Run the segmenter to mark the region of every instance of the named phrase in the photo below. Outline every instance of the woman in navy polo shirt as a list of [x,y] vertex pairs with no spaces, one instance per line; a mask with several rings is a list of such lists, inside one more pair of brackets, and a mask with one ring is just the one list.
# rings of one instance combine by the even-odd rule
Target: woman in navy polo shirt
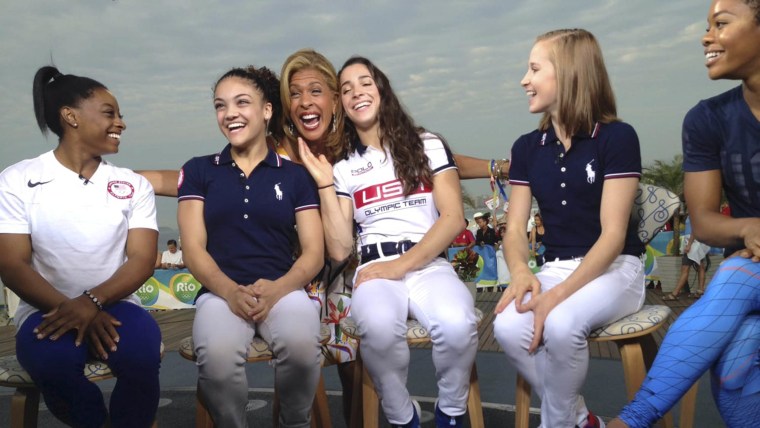
[[303,141],[299,142],[299,154],[319,185],[328,253],[338,261],[350,254],[354,245],[353,230],[357,225],[361,261],[355,278],[351,310],[362,338],[360,345],[365,365],[377,388],[384,413],[392,426],[419,427],[419,409],[411,400],[406,384],[410,354],[406,339],[406,321],[409,316],[416,318],[430,333],[433,344],[433,360],[438,378],[439,398],[435,411],[436,427],[462,427],[467,400],[470,372],[477,347],[477,330],[473,299],[448,262],[439,256],[462,229],[464,218],[459,180],[451,152],[438,136],[420,130],[402,108],[385,75],[367,59],[355,56],[347,61],[339,73],[341,98],[346,118],[347,137],[343,142],[344,157],[333,168],[324,156],[315,157]]
[[[275,385],[281,401],[279,424],[285,427],[309,427],[310,411],[319,376],[319,313],[303,288],[322,268],[324,246],[317,192],[313,181],[304,168],[282,158],[269,148],[266,135],[271,120],[276,124],[282,112],[278,90],[279,81],[267,68],[233,68],[218,80],[214,92],[214,104],[219,128],[230,143],[219,153],[190,159],[180,172],[178,220],[186,265],[203,286],[196,303],[193,338],[199,369],[198,391],[217,426],[245,428],[248,391],[245,366],[249,346],[255,334],[259,334],[272,346],[275,357]],[[292,256],[296,242],[302,250],[297,259]]]
[[[670,327],[644,383],[634,399],[609,426],[648,427],[664,415],[709,368],[712,372],[712,392],[723,421],[730,427],[755,427],[760,419],[760,276],[760,183],[756,155],[760,149],[760,3],[756,0],[713,0],[707,15],[708,29],[702,40],[709,79],[742,79],[741,85],[714,97],[700,102],[687,113],[683,123],[684,189],[695,237],[709,245],[725,248],[724,256],[730,257],[722,263],[702,297],[679,316],[676,322]],[[725,192],[731,208],[730,217],[720,213],[721,191]]]
[[[504,249],[512,279],[497,305],[494,332],[508,359],[531,385],[541,399],[541,422],[543,427],[602,427],[604,423],[587,409],[579,392],[585,380],[589,358],[586,338],[590,331],[640,309],[644,299],[644,267],[640,257],[644,248],[629,220],[641,170],[639,143],[633,127],[617,119],[615,101],[599,45],[592,34],[583,29],[551,31],[538,37],[529,56],[528,70],[521,83],[528,95],[530,113],[544,113],[538,129],[519,138],[513,145],[510,172],[512,188]],[[544,222],[545,265],[535,276],[528,265],[529,249],[526,231],[533,196],[537,200]]]

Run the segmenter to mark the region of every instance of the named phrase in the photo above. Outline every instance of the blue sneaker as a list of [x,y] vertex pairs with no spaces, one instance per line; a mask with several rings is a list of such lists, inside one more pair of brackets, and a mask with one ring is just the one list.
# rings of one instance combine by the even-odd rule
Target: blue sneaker
[[416,400],[412,400],[413,408],[413,416],[410,422],[402,425],[392,425],[392,427],[397,428],[395,427],[402,428],[420,428],[420,422],[421,408],[419,404]]
[[438,406],[438,402],[436,399],[435,408],[435,422],[437,428],[460,428],[464,426],[463,422],[464,418],[464,415],[457,416],[453,417],[445,414]]

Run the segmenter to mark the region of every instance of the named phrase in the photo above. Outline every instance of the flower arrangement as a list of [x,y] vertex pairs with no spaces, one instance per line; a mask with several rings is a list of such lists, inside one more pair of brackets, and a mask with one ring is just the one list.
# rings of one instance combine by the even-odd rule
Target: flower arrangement
[[479,273],[479,268],[477,264],[479,256],[476,252],[468,248],[464,248],[455,254],[452,260],[452,265],[460,279],[464,282],[472,282]]

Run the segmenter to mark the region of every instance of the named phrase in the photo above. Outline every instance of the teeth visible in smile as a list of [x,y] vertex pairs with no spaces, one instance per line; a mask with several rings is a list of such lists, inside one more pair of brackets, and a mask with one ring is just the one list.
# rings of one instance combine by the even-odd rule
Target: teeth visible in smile
[[526,91],[526,95],[530,97],[532,97],[536,95],[536,91]]
[[302,120],[311,120],[319,118],[317,114],[306,114],[308,115],[303,115],[301,116]]
[[354,110],[358,110],[365,107],[369,106],[371,104],[368,102],[363,102],[354,106]]
[[709,52],[705,54],[706,59],[713,59],[719,56],[720,56],[720,52]]
[[110,133],[109,132],[108,137],[113,138],[119,140],[120,140],[120,134],[114,133]]
[[228,129],[231,130],[233,130],[244,127],[244,124],[240,123],[232,123],[228,125]]

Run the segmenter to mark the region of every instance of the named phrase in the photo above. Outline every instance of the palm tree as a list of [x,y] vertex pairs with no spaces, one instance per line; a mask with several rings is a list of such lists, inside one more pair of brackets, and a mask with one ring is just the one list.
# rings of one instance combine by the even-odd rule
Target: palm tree
[[[683,167],[683,156],[679,153],[669,162],[657,160],[650,166],[642,168],[642,176],[641,180],[643,183],[657,185],[677,194],[683,205],[684,199],[683,182],[684,178]],[[673,230],[674,232],[674,243],[680,242],[680,210],[677,210],[674,216]],[[679,255],[680,251],[679,245],[673,245],[675,255]]]

